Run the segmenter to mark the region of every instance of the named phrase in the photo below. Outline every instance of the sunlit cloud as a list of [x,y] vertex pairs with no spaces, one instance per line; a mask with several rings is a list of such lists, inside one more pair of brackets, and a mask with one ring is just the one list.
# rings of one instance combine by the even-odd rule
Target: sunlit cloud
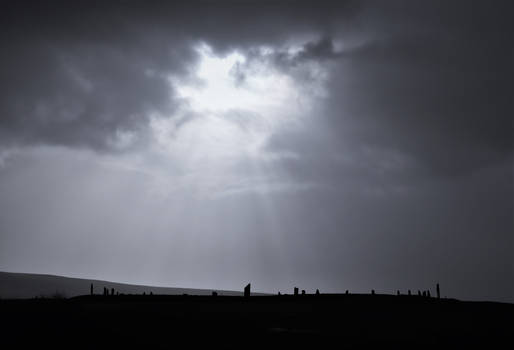
[[295,106],[294,101],[300,97],[298,89],[294,86],[294,80],[289,76],[270,67],[254,62],[250,65],[246,58],[242,53],[235,51],[223,57],[217,56],[208,45],[202,44],[196,48],[200,58],[196,73],[196,84],[174,84],[179,96],[188,99],[192,109],[198,112],[218,112],[234,109],[257,111],[263,114],[277,108],[282,108],[287,103],[290,108]]
[[[173,179],[173,186],[166,188],[176,188],[178,183],[187,188],[189,182],[196,192],[206,193],[210,196],[222,192],[239,193],[254,189],[261,193],[285,189],[293,190],[303,187],[289,184],[290,179],[284,178],[277,166],[281,158],[294,158],[298,156],[291,152],[270,152],[265,146],[270,137],[285,128],[301,128],[306,118],[310,118],[310,112],[317,96],[312,94],[308,84],[298,81],[296,76],[277,68],[268,60],[248,59],[243,52],[234,51],[224,55],[217,54],[206,44],[197,45],[199,60],[189,79],[178,79],[172,76],[168,79],[183,102],[174,116],[153,115],[150,125],[155,142],[152,151],[159,153],[161,161],[173,163],[174,172],[167,172],[170,168],[163,164],[155,164],[161,178]],[[259,51],[264,57],[273,53],[272,47]],[[322,68],[305,65],[304,69],[315,71]],[[314,81],[318,86],[321,81]],[[161,172],[160,167],[167,170]]]

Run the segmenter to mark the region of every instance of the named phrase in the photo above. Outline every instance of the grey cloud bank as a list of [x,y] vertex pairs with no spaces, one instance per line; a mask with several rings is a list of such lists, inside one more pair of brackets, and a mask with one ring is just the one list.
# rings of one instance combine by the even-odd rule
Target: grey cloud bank
[[[314,4],[288,2],[272,4],[225,2],[201,2],[169,4],[132,2],[77,2],[72,5],[57,1],[50,4],[15,2],[7,3],[2,12],[2,33],[0,38],[4,53],[0,66],[3,89],[0,131],[4,142],[23,143],[44,143],[83,146],[101,149],[109,146],[108,140],[117,131],[137,130],[148,122],[148,114],[155,112],[171,114],[176,103],[173,99],[173,90],[166,81],[167,75],[184,75],[197,58],[192,47],[203,39],[222,52],[237,47],[249,47],[260,44],[274,44],[297,33],[319,31],[323,20],[329,16],[329,9],[324,9],[318,16],[310,17]],[[345,14],[345,6],[336,6],[336,13]]]

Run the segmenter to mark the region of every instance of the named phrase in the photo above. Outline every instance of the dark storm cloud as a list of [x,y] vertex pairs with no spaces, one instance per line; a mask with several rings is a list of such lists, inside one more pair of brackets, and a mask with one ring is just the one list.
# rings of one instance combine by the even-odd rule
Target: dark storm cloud
[[[205,40],[219,52],[236,48],[249,52],[258,45],[281,45],[285,40],[304,35],[315,34],[321,38],[309,42],[294,56],[277,50],[273,63],[281,69],[289,70],[302,62],[311,60],[324,65],[329,61],[337,62],[330,69],[329,89],[331,97],[322,112],[341,133],[346,142],[392,148],[423,159],[435,168],[447,173],[474,167],[472,163],[493,161],[512,150],[512,94],[513,58],[508,3],[444,2],[417,3],[403,2],[337,2],[202,2],[175,4],[129,2],[54,2],[50,4],[14,2],[4,6],[2,13],[0,73],[2,85],[0,131],[3,143],[44,143],[109,148],[117,132],[134,132],[141,137],[151,112],[171,115],[178,102],[172,98],[174,92],[166,80],[167,75],[185,75],[197,56],[191,46],[199,40]],[[340,52],[334,49],[334,40],[344,43]]]
[[341,52],[336,52],[332,38],[325,36],[317,40],[310,41],[305,44],[295,53],[291,53],[286,49],[276,51],[270,54],[265,55],[265,57],[260,57],[259,53],[254,51],[250,51],[250,57],[254,59],[258,59],[267,61],[279,67],[283,70],[291,72],[291,69],[296,67],[301,64],[309,61],[324,62],[327,60],[335,59],[341,56]]
[[166,80],[168,75],[183,76],[196,57],[191,45],[200,40],[206,40],[220,52],[235,47],[249,47],[257,43],[276,42],[303,31],[315,31],[328,25],[326,21],[334,9],[338,19],[346,12],[345,6],[325,6],[313,12],[313,4],[298,2],[262,3],[254,2],[200,2],[171,5],[167,4],[126,1],[102,2],[15,2],[3,4],[0,39],[3,53],[0,59],[0,71],[2,94],[0,101],[0,133],[3,143],[43,143],[82,146],[104,149],[109,147],[116,132],[140,131],[145,128],[150,113],[157,112],[170,115],[178,102],[172,100],[173,92]]
[[493,34],[504,35],[499,32],[480,38],[472,35],[457,39],[437,38],[416,38],[389,42],[383,46],[376,44],[355,53],[350,60],[342,64],[344,70],[331,88],[340,92],[332,110],[338,112],[334,117],[343,125],[359,125],[363,130],[358,131],[341,128],[347,138],[357,137],[379,147],[392,147],[409,153],[428,162],[431,166],[445,172],[470,169],[474,162],[487,163],[512,152],[512,50],[504,45],[494,45],[488,40],[497,40]]
[[[449,175],[466,172],[511,157],[513,148],[513,92],[514,60],[512,44],[512,24],[507,14],[509,5],[505,3],[486,4],[473,2],[444,4],[431,2],[423,3],[394,2],[390,3],[377,3],[363,9],[352,19],[355,29],[333,33],[333,37],[325,37],[319,41],[309,43],[293,57],[282,54],[277,55],[281,66],[290,67],[303,60],[315,60],[329,67],[329,97],[319,114],[330,119],[330,129],[336,131],[340,148],[351,148],[353,152],[361,153],[362,148],[372,148],[413,158],[432,172]],[[271,142],[278,147],[297,147],[301,140],[295,141],[294,135],[286,136]],[[349,42],[339,51],[335,52],[333,41],[343,37]]]
[[119,18],[108,16],[103,17],[100,10],[64,10],[43,5],[26,8],[22,6],[13,10],[4,12],[2,42],[3,55],[0,64],[2,86],[0,130],[4,142],[23,143],[42,143],[84,146],[104,149],[117,131],[130,131],[144,126],[149,114],[154,111],[163,113],[173,111],[170,99],[171,92],[166,79],[165,73],[180,73],[185,67],[184,63],[192,59],[192,53],[181,40],[172,47],[164,41],[163,35],[151,35],[150,31],[132,27]]

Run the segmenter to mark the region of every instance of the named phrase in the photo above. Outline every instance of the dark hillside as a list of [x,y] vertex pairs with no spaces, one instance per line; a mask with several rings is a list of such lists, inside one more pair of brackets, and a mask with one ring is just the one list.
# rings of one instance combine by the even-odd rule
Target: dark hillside
[[[209,289],[173,288],[126,284],[107,281],[66,277],[60,276],[41,274],[13,273],[9,272],[0,272],[0,298],[8,299],[17,298],[51,297],[57,295],[67,297],[72,297],[89,293],[92,282],[95,294],[102,294],[103,288],[114,289],[119,293],[134,294],[150,293],[159,294],[175,294],[210,295],[213,291]],[[236,291],[216,290],[219,295],[242,295],[242,292]]]
[[257,348],[261,349],[302,347],[317,348],[359,348],[371,346],[381,348],[437,349],[442,348],[461,349],[478,345],[484,348],[511,348],[514,343],[514,304],[473,302],[410,296],[372,295],[322,295],[253,296],[249,298],[224,296],[170,296],[160,295],[86,296],[69,299],[9,300],[0,301],[0,306],[4,344],[17,347],[35,345],[39,347],[92,349],[97,348],[115,349],[174,348],[178,346],[218,348]]

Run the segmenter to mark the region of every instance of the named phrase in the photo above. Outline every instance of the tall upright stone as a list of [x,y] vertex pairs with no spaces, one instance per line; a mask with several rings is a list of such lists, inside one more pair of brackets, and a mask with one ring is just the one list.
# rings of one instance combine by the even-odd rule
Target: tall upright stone
[[440,299],[440,287],[438,282],[436,286],[437,298]]
[[90,286],[90,295],[93,295],[93,283],[91,283]]
[[298,296],[299,291],[298,287],[294,287],[294,296]]
[[251,285],[250,283],[246,285],[244,289],[244,297],[246,298],[250,297],[251,289]]

